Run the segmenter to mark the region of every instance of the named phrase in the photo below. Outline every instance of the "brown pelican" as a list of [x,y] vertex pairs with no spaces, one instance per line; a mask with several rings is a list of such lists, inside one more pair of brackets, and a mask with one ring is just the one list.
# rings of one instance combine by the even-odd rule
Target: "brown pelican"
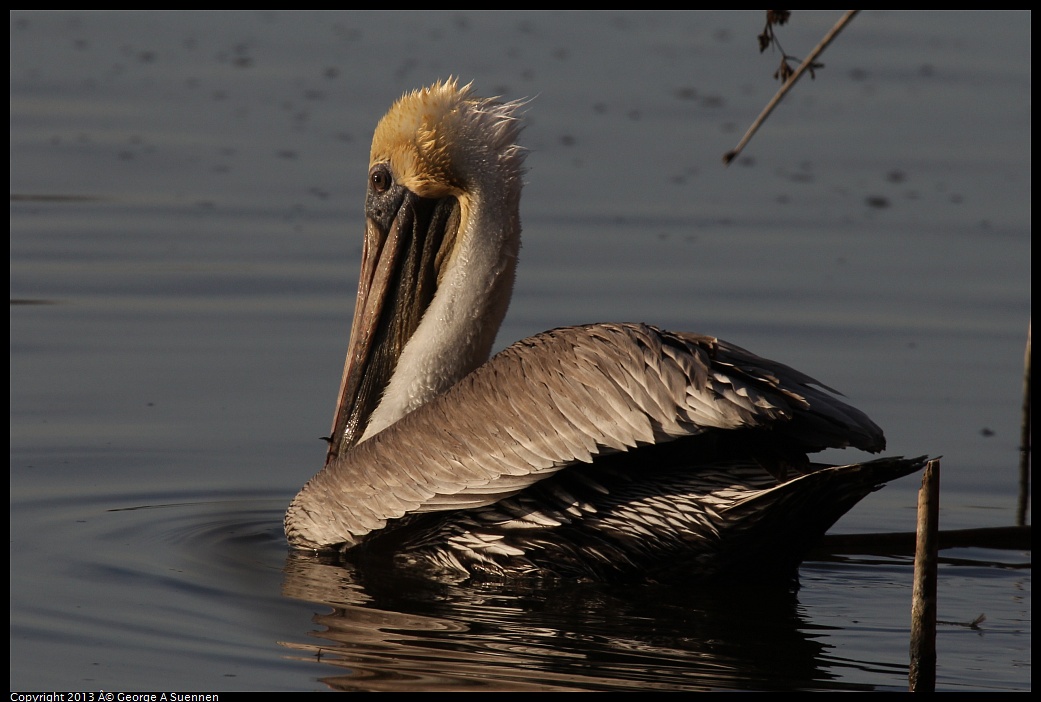
[[659,577],[674,573],[691,579],[741,573],[759,580],[794,577],[805,553],[834,522],[868,493],[921,467],[922,459],[892,458],[841,466],[811,464],[805,455],[830,447],[853,447],[876,453],[885,447],[882,431],[860,411],[837,399],[833,391],[802,373],[712,337],[663,331],[643,324],[600,324],[557,329],[518,342],[487,360],[511,296],[520,236],[519,206],[525,151],[517,145],[520,103],[484,99],[452,80],[403,96],[377,125],[371,149],[361,272],[351,335],[325,466],[296,496],[285,517],[285,532],[292,547],[422,566],[463,576],[535,574],[574,577]]

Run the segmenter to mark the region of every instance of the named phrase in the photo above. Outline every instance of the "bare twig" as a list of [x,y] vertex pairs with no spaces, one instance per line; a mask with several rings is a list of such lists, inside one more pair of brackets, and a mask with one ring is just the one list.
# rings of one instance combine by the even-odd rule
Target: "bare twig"
[[[909,532],[892,532],[894,533],[827,534],[819,546],[810,552],[810,558],[827,558],[844,555],[914,556],[917,534]],[[999,550],[1032,551],[1032,530],[1030,526],[991,527],[938,531],[937,536],[939,550],[958,548],[973,548]]]
[[[724,165],[729,165],[740,153],[761,125],[800,77],[806,72],[820,66],[816,59],[853,18],[860,10],[848,10],[842,17],[786,81],[763,110],[735,148],[724,155],[723,159]],[[784,57],[782,64],[787,63]]]
[[937,624],[941,624],[949,626],[955,626],[962,627],[974,630],[979,630],[983,627],[979,626],[986,620],[985,614],[981,613],[974,619],[968,622],[938,621]]

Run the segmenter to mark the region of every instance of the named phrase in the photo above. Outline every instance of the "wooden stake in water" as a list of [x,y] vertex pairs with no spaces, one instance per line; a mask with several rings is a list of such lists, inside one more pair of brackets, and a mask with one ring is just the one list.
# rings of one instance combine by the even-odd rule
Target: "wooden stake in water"
[[936,596],[937,588],[937,559],[939,492],[939,459],[933,459],[928,462],[924,472],[918,502],[917,539],[915,557],[910,654],[909,687],[912,692],[931,692],[935,691],[936,653],[935,643],[937,610]]
[[1020,473],[1019,500],[1017,510],[1017,525],[1022,526],[1026,525],[1026,517],[1029,501],[1030,488],[1031,446],[1032,441],[1031,432],[1032,421],[1031,412],[1031,330],[1032,322],[1028,322],[1024,368],[1024,392],[1022,414],[1020,454]]

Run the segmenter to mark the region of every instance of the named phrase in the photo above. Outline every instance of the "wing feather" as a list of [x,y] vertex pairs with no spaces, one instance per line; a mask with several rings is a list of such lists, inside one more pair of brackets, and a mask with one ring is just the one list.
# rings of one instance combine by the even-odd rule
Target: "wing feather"
[[711,337],[666,332],[641,324],[602,324],[553,330],[511,346],[439,397],[339,457],[308,482],[286,513],[287,534],[293,544],[317,548],[358,543],[368,534],[409,513],[489,506],[576,462],[590,463],[596,456],[715,430],[768,427],[804,446],[807,451],[851,445],[875,452],[885,446],[881,431],[865,415],[838,399],[833,391],[802,373]]

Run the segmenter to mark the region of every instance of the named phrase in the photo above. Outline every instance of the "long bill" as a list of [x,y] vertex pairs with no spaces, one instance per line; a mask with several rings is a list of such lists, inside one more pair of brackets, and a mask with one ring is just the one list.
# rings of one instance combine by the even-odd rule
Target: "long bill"
[[436,291],[440,273],[459,227],[458,201],[452,197],[437,199],[424,198],[406,190],[396,211],[390,219],[371,213],[367,217],[358,290],[349,344],[326,457],[326,466],[359,440],[389,381],[405,346],[414,333]]

